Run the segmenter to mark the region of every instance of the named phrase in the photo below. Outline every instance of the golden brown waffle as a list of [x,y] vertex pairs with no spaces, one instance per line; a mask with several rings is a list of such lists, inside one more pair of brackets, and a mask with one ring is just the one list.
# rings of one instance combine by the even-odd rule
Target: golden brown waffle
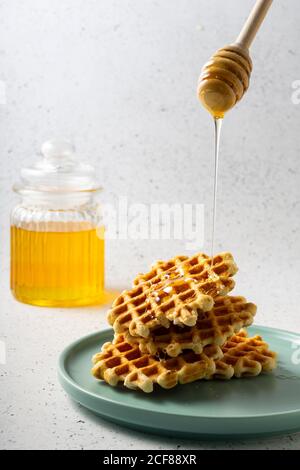
[[230,337],[244,327],[252,324],[254,316],[256,312],[256,306],[252,303],[248,303],[244,297],[238,296],[220,296],[214,299],[214,305],[213,309],[207,312],[198,312],[198,317],[196,325],[192,327],[183,327],[172,325],[168,328],[163,327],[159,327],[151,332],[151,335],[146,338],[133,336],[127,330],[124,334],[126,340],[131,344],[138,344],[142,353],[148,353],[154,355],[162,352],[172,357],[176,357],[184,350],[191,350],[199,354],[206,345],[213,344],[222,346],[226,341]]
[[190,257],[178,256],[166,262],[158,261],[148,273],[138,275],[134,281],[134,287],[130,290],[124,291],[114,302],[108,314],[108,321],[113,326],[116,333],[121,333],[128,330],[132,336],[148,337],[151,331],[161,325],[167,328],[173,323],[178,325],[195,326],[199,312],[212,310],[213,304],[213,298],[220,295],[226,295],[234,286],[233,276],[237,271],[237,267],[230,253],[221,253],[213,258],[213,264],[207,255],[201,253]]
[[243,330],[231,338],[222,348],[216,345],[206,346],[200,355],[193,352],[186,352],[175,358],[159,359],[147,354],[143,354],[137,345],[131,345],[125,341],[124,335],[118,335],[114,344],[105,342],[100,353],[94,355],[92,373],[97,379],[105,380],[108,384],[115,386],[119,383],[123,383],[129,389],[140,389],[147,393],[152,392],[155,383],[168,390],[179,384],[189,383],[201,379],[229,379],[235,377],[257,376],[264,371],[272,371],[276,366],[276,353],[272,352],[259,335],[248,339],[246,331]]
[[96,378],[105,380],[109,384],[114,386],[122,381],[127,388],[134,389],[140,389],[147,393],[152,392],[155,383],[166,389],[173,388],[178,383],[182,384],[192,382],[196,380],[212,376],[215,371],[215,361],[223,356],[220,346],[209,346],[200,354],[196,354],[192,352],[187,352],[176,358],[171,358],[164,360],[159,360],[148,354],[143,354],[137,345],[131,345],[125,341],[124,337],[121,333],[115,340],[114,344],[110,343],[104,344],[100,353],[96,354],[93,358],[94,368],[93,366],[92,373]]
[[256,376],[263,372],[267,372],[273,370],[276,366],[277,354],[269,350],[269,346],[260,336],[248,337],[246,330],[241,330],[240,332],[228,340],[222,348],[224,356],[216,361],[216,369],[209,379],[229,379],[234,376],[237,377]]

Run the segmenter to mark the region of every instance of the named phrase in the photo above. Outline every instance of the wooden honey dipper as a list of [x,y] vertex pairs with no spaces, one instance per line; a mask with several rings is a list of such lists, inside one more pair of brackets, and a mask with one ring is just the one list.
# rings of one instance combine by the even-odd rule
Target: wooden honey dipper
[[230,109],[241,99],[248,88],[252,67],[252,62],[249,53],[249,48],[273,0],[257,0],[248,18],[235,42],[218,50],[204,66],[200,75],[197,92],[199,98],[202,103],[215,118],[223,118],[225,113]]

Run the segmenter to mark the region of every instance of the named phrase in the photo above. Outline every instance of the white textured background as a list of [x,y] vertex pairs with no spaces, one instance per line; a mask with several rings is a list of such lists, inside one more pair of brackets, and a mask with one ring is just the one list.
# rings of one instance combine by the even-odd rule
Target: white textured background
[[[31,308],[14,302],[9,293],[9,212],[16,199],[11,190],[20,168],[32,162],[43,140],[56,136],[64,136],[73,140],[80,155],[98,166],[100,179],[105,189],[103,200],[112,202],[118,195],[126,195],[131,202],[194,202],[206,204],[206,245],[199,249],[208,249],[211,217],[213,162],[213,126],[208,114],[200,107],[195,96],[196,83],[201,66],[216,49],[234,40],[253,2],[249,0],[141,0],[2,0],[0,8],[0,80],[6,84],[6,104],[0,104],[0,228],[1,244],[0,339],[5,339],[7,347],[7,364],[0,367],[0,447],[9,448],[172,448],[177,447],[300,448],[300,436],[290,436],[261,441],[212,443],[194,443],[148,436],[123,429],[96,418],[69,401],[58,384],[56,377],[57,355],[68,342],[105,325],[105,309],[86,309],[70,311]],[[240,267],[236,292],[247,296],[259,305],[257,323],[300,331],[299,300],[299,185],[300,139],[299,128],[300,106],[292,103],[292,82],[300,78],[299,52],[300,46],[299,22],[300,6],[298,0],[276,1],[251,50],[254,66],[250,90],[240,104],[224,120],[221,157],[217,248],[232,251]],[[118,242],[109,243],[107,249],[107,287],[125,287],[136,272],[145,270],[149,262],[185,251],[183,242]]]

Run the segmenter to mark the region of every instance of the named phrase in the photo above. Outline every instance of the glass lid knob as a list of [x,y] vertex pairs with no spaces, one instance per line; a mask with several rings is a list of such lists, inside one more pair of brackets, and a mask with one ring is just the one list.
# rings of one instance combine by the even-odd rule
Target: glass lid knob
[[44,158],[45,162],[51,165],[56,166],[58,165],[63,167],[65,163],[75,162],[75,148],[73,144],[67,140],[63,140],[53,139],[54,140],[49,140],[44,143],[41,147],[41,152]]

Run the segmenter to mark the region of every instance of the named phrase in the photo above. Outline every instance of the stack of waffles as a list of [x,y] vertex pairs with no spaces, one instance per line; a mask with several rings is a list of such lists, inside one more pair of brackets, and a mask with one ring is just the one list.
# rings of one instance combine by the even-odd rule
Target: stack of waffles
[[179,256],[167,261],[157,261],[146,274],[140,274],[134,279],[132,288],[123,292],[117,297],[108,313],[108,321],[113,327],[115,335],[112,343],[105,343],[99,353],[94,355],[92,373],[97,379],[101,379],[114,386],[121,382],[128,388],[141,390],[147,393],[152,392],[155,384],[167,389],[197,380],[228,379],[234,377],[255,376],[264,371],[270,371],[276,367],[276,354],[272,352],[260,336],[248,337],[245,327],[251,325],[256,312],[256,306],[246,301],[245,297],[228,295],[235,285],[233,278],[238,269],[230,253],[221,253],[212,259],[201,252],[191,257]]

